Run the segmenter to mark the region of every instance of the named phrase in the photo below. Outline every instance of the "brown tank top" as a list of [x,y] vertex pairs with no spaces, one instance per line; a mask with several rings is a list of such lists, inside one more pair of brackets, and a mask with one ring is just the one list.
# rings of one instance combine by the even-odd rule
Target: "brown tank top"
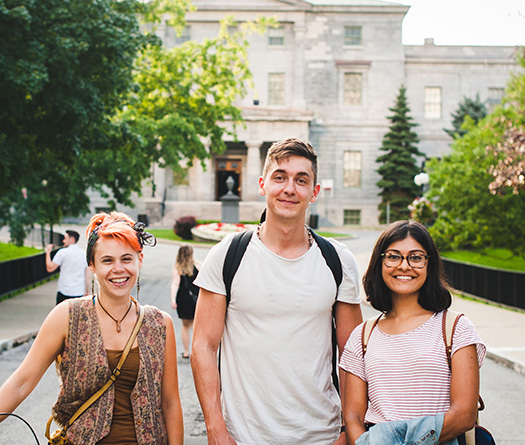
[[[108,445],[128,445],[137,444],[131,400],[131,392],[135,386],[138,374],[140,357],[139,352],[139,347],[134,347],[130,352],[121,370],[121,374],[114,383],[115,389],[115,400],[113,412],[113,419],[109,434],[97,443],[99,444]],[[123,351],[106,350],[109,365],[110,369],[115,369],[121,356]]]

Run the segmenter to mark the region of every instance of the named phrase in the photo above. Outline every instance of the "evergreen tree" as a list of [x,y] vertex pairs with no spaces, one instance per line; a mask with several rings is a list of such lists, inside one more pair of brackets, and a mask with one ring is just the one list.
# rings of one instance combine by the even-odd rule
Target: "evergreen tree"
[[387,205],[389,202],[390,212],[390,222],[401,219],[408,219],[410,213],[408,206],[419,194],[419,188],[414,182],[414,177],[419,171],[414,156],[424,156],[418,149],[416,145],[419,141],[417,134],[412,130],[417,124],[412,122],[406,96],[406,88],[402,85],[393,108],[388,109],[394,114],[388,117],[391,122],[389,130],[385,135],[380,150],[387,152],[377,158],[376,162],[382,164],[377,171],[383,177],[376,185],[382,190],[379,194],[382,198],[379,208],[381,212],[380,221],[386,222]]
[[470,116],[473,120],[476,123],[487,115],[487,109],[484,103],[480,101],[479,94],[477,94],[474,100],[464,96],[463,100],[456,112],[451,115],[453,119],[452,122],[453,130],[444,129],[445,132],[454,138],[456,134],[459,138],[466,134],[466,130],[462,129],[463,124],[466,116]]

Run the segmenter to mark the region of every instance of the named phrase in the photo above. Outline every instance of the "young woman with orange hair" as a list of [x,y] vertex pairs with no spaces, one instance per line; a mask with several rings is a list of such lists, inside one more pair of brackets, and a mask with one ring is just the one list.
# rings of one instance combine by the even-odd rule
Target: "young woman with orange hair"
[[[46,318],[34,343],[22,364],[0,389],[0,412],[11,412],[29,395],[53,361],[61,355],[59,370],[62,382],[59,398],[53,408],[53,417],[58,425],[64,426],[86,400],[106,383],[117,364],[139,317],[140,304],[131,294],[143,262],[143,245],[155,245],[155,238],[144,230],[144,225],[133,221],[130,217],[122,213],[112,212],[111,214],[99,213],[93,217],[87,229],[88,245],[86,254],[89,267],[99,283],[99,292],[90,296],[66,301],[56,306]],[[76,420],[67,429],[67,439],[70,444],[183,444],[183,418],[178,387],[176,342],[171,317],[157,308],[144,305],[144,318],[130,352],[121,369],[121,373],[111,387]]]

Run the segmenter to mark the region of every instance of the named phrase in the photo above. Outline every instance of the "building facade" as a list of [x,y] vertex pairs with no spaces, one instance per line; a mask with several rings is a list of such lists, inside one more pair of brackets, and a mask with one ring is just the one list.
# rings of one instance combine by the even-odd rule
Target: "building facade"
[[[290,137],[308,139],[319,153],[319,179],[322,190],[318,201],[310,211],[319,216],[320,225],[352,225],[377,226],[379,197],[377,163],[383,136],[388,130],[388,117],[401,85],[405,85],[411,111],[420,140],[419,149],[429,156],[442,156],[449,150],[451,139],[442,129],[451,127],[451,116],[465,96],[474,99],[477,95],[490,106],[500,102],[511,72],[517,69],[514,47],[437,46],[428,38],[423,46],[402,45],[402,22],[410,6],[376,0],[193,0],[197,10],[187,15],[187,26],[179,37],[168,27],[159,28],[159,34],[169,48],[189,39],[198,40],[218,35],[220,19],[232,14],[237,21],[255,20],[260,15],[275,17],[280,26],[268,30],[264,36],[250,35],[249,57],[255,90],[238,102],[247,126],[238,129],[238,142],[228,141],[227,151],[208,160],[205,169],[196,164],[181,178],[168,169],[154,168],[152,183],[145,184],[143,196],[136,199],[137,207],[129,212],[147,214],[150,222],[172,225],[176,218],[190,214],[199,219],[221,219],[220,197],[227,192],[226,179],[230,176],[236,181],[233,190],[240,198],[240,220],[257,220],[265,204],[258,192],[258,179],[267,150],[272,142]],[[94,198],[93,206],[103,207],[103,202]]]

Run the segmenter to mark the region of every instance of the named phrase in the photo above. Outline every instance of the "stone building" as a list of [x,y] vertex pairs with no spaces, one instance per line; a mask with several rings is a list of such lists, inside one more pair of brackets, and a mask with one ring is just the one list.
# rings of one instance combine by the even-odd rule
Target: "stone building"
[[150,222],[161,222],[169,226],[180,216],[193,215],[199,219],[221,219],[220,197],[227,192],[225,181],[230,175],[235,179],[234,192],[240,196],[240,220],[257,220],[264,205],[257,188],[264,158],[271,143],[288,137],[308,139],[319,153],[321,193],[319,200],[311,209],[323,225],[355,224],[370,226],[378,224],[377,156],[389,123],[387,117],[402,84],[406,85],[411,115],[419,126],[415,129],[420,139],[419,149],[430,156],[442,156],[449,150],[450,138],[442,129],[451,127],[451,115],[465,96],[473,99],[477,95],[490,106],[500,101],[511,72],[517,68],[514,47],[438,46],[429,38],[424,45],[410,46],[402,45],[402,22],[410,6],[378,0],[192,0],[198,10],[187,15],[187,26],[181,36],[176,36],[172,28],[160,28],[159,33],[169,48],[187,39],[199,40],[217,35],[220,19],[233,14],[238,21],[252,20],[261,15],[275,17],[280,27],[269,29],[265,35],[250,35],[249,60],[256,90],[239,102],[247,126],[238,130],[238,143],[229,142],[227,151],[208,160],[205,171],[199,164],[192,167],[183,178],[175,176],[171,170],[154,168],[155,188],[145,184],[144,196],[136,199],[137,207],[129,212],[148,214]]

